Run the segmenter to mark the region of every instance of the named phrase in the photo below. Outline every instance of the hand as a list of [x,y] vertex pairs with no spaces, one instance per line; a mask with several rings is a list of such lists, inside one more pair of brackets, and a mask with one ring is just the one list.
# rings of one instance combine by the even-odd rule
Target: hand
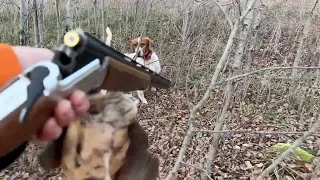
[[62,128],[70,124],[71,122],[75,117],[84,113],[88,110],[89,106],[89,102],[87,98],[85,93],[81,91],[76,91],[71,94],[69,100],[63,100],[58,103],[55,110],[55,116],[50,118],[44,126],[40,132],[38,132],[37,136],[36,136],[38,140],[42,141],[53,140],[57,139],[61,134],[62,132]]
[[[85,93],[81,91],[76,91],[71,94],[68,100],[62,100],[56,105],[54,117],[51,117],[43,127],[36,135],[37,139],[41,141],[55,140],[60,136],[62,132],[62,128],[70,124],[70,123],[75,117],[84,113],[88,110],[90,105],[87,97]],[[40,48],[22,47],[18,46],[13,48],[18,58],[23,69],[25,69],[41,61],[50,61],[53,57],[53,52],[47,49]]]

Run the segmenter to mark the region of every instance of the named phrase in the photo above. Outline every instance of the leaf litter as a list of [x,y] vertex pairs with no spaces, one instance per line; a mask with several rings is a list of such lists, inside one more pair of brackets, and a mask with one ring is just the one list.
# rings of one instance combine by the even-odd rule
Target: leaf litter
[[[160,90],[156,96],[153,94],[145,94],[149,104],[140,106],[138,116],[139,121],[149,135],[150,148],[152,152],[158,156],[160,160],[160,177],[157,179],[164,179],[173,167],[188,127],[189,111],[185,95],[181,92],[177,91],[166,91]],[[228,133],[224,133],[220,135],[219,149],[214,160],[211,177],[215,179],[253,179],[277,157],[277,152],[272,151],[270,147],[279,142],[293,142],[300,135],[272,134]],[[14,163],[4,171],[0,172],[0,179],[9,180],[23,179],[30,180],[46,179],[51,180],[60,180],[64,179],[62,170],[58,168],[47,172],[40,168],[37,160],[37,156],[43,148],[41,145],[29,144],[24,154]],[[200,179],[200,174],[202,171],[194,167],[205,169],[206,159],[211,140],[211,133],[195,133],[190,143],[186,154],[182,162],[187,164],[182,164],[179,170],[177,180],[184,179]],[[239,107],[234,106],[232,112],[228,113],[227,129],[237,130],[268,131],[280,131],[280,128],[265,121],[262,115],[257,115],[253,117],[244,116]],[[314,169],[314,165],[303,162],[293,157],[289,157],[281,165],[278,169],[278,173],[285,179],[308,179],[311,173]],[[201,129],[212,130],[219,113],[219,104],[213,102],[222,101],[217,99],[213,99],[197,114],[196,128]],[[319,143],[315,143],[318,137],[312,136],[308,140],[302,147],[308,150],[319,149]],[[271,173],[270,178],[275,179],[276,175]],[[199,99],[192,99],[193,103]]]

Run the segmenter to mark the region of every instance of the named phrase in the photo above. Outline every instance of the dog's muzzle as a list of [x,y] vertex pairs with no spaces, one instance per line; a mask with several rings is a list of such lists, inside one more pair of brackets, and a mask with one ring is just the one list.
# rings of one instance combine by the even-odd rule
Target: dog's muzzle
[[[137,50],[138,50],[137,57],[143,58],[143,48],[145,47],[140,48],[142,47],[138,47],[134,50],[137,52]],[[138,48],[138,49],[137,49],[137,48]]]

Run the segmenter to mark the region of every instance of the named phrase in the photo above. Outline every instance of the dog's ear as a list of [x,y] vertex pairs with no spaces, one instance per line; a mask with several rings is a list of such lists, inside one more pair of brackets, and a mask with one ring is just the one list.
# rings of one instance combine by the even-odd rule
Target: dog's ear
[[153,50],[153,44],[154,46],[152,39],[151,39],[148,37],[145,38],[145,39],[147,43],[147,47],[149,52],[152,52]]
[[138,38],[136,38],[132,40],[130,46],[130,48],[131,52],[135,52],[135,48],[138,44]]

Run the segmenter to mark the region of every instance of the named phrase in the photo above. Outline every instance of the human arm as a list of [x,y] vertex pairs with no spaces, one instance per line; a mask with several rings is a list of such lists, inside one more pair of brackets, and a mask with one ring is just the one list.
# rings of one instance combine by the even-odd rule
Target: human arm
[[[41,61],[50,61],[53,57],[53,52],[47,49],[42,48],[38,48],[17,46],[12,46],[4,44],[0,44],[0,57],[1,61],[0,70],[0,87],[4,85],[8,81],[18,75],[24,70],[29,67]],[[80,115],[88,110],[89,106],[89,102],[87,98],[85,93],[81,91],[76,91],[71,94],[68,100],[61,100],[56,107],[54,116],[50,118],[41,130],[37,134],[37,138],[42,141],[53,140],[57,139],[62,133],[62,128],[68,125],[75,117],[75,116]]]

